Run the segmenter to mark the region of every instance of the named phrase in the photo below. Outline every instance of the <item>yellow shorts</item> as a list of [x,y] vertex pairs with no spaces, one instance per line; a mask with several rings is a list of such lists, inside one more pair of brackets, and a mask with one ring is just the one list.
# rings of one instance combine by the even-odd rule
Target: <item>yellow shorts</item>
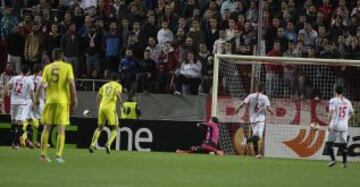
[[70,105],[67,103],[46,103],[44,108],[43,111],[41,120],[42,124],[49,125],[69,125],[70,123],[70,119],[69,121],[70,115]]
[[98,120],[98,124],[100,125],[104,125],[105,121],[108,121],[108,125],[117,126],[119,125],[118,116],[116,112],[116,108],[108,107],[104,107],[99,109]]

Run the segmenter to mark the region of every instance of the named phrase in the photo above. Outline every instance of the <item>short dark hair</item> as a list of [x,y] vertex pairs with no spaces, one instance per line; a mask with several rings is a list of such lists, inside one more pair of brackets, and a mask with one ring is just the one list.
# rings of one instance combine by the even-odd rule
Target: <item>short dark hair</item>
[[113,72],[112,74],[111,72],[111,80],[116,81],[119,79],[118,73],[117,72]]
[[55,48],[52,52],[52,56],[53,60],[63,60],[64,52],[61,48]]
[[264,85],[261,83],[259,83],[257,87],[258,92],[263,92],[264,90]]
[[338,94],[343,94],[344,90],[344,87],[341,85],[336,85],[335,89],[335,93]]
[[34,65],[33,69],[33,73],[39,73],[42,69],[42,65],[38,63]]
[[25,74],[29,73],[30,71],[30,67],[27,65],[22,65],[21,70],[22,73]]
[[219,123],[219,119],[215,116],[213,116],[212,118],[211,116],[211,121],[217,124]]

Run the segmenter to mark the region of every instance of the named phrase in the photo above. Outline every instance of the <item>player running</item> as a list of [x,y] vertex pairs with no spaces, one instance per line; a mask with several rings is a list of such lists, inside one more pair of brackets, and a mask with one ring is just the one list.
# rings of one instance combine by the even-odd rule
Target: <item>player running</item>
[[206,137],[204,142],[199,146],[192,146],[190,150],[186,151],[178,149],[175,151],[178,153],[214,153],[220,156],[224,155],[223,151],[219,149],[218,143],[219,139],[219,129],[218,124],[219,126],[219,121],[217,117],[211,117],[211,118],[208,122],[204,123],[198,123],[197,126],[200,127],[205,127],[207,132],[206,133]]
[[[29,129],[28,133],[31,138],[32,132],[32,130],[39,129],[40,121],[42,112],[44,107],[45,99],[45,94],[43,88],[41,88],[41,79],[42,81],[41,75],[42,67],[40,64],[36,64],[33,69],[33,75],[29,76],[32,81],[33,81],[34,85],[34,93],[37,97],[38,94],[39,96],[38,100],[35,100],[35,103],[30,102],[30,109],[31,109],[28,114],[27,119],[24,124],[24,131],[26,131],[26,125],[27,127],[30,122],[31,124],[33,129]],[[40,148],[40,143],[39,143],[36,138],[35,146],[39,148]],[[24,133],[23,138],[26,139],[26,133]]]
[[253,143],[254,150],[256,157],[256,158],[261,159],[262,155],[259,154],[258,145],[259,140],[261,139],[263,135],[266,117],[266,111],[267,111],[272,115],[273,115],[273,111],[270,107],[270,102],[267,96],[263,94],[263,85],[259,83],[257,90],[257,92],[252,94],[248,95],[245,99],[235,111],[237,114],[244,105],[248,105],[249,109],[250,120],[252,131],[252,137],[246,140],[245,138],[245,143]]
[[[47,147],[49,135],[52,126],[56,125],[58,130],[56,152],[56,161],[59,163],[64,163],[62,156],[65,140],[65,127],[70,124],[69,120],[70,116],[70,112],[76,107],[77,103],[76,91],[72,66],[69,64],[64,62],[62,59],[64,59],[64,54],[62,49],[57,48],[53,50],[53,55],[54,62],[45,66],[43,71],[41,88],[40,89],[44,88],[46,92],[46,100],[44,108],[42,115],[41,122],[44,126],[41,138],[41,154],[40,159],[44,161],[51,162],[51,161],[47,156]],[[42,94],[38,94],[37,96],[38,100]]]
[[34,85],[32,81],[28,76],[30,71],[29,67],[25,65],[22,68],[20,75],[11,78],[7,85],[6,85],[2,94],[1,99],[7,94],[7,92],[11,90],[11,113],[10,111],[11,119],[11,133],[13,138],[12,141],[12,146],[14,149],[18,149],[20,143],[25,144],[31,147],[32,145],[29,139],[24,140],[24,143],[20,142],[20,138],[24,132],[23,129],[24,122],[26,119],[29,108],[28,100],[30,99],[33,103],[35,99],[34,92]]
[[328,164],[329,168],[336,164],[335,153],[334,155],[333,145],[339,135],[340,137],[340,145],[339,149],[341,150],[343,159],[343,167],[346,168],[347,166],[347,148],[348,126],[348,122],[351,117],[354,113],[354,111],[351,102],[343,96],[344,87],[338,84],[335,89],[335,94],[336,96],[329,101],[329,125],[328,130],[329,132],[327,138],[326,145],[326,149],[330,156],[331,160]]
[[105,146],[106,152],[110,155],[110,149],[112,143],[116,137],[119,124],[116,108],[117,101],[122,102],[121,96],[122,90],[122,85],[118,83],[118,74],[115,72],[111,74],[111,81],[110,81],[102,86],[99,91],[98,96],[99,111],[98,118],[98,126],[94,132],[91,144],[89,148],[89,153],[93,153],[95,149],[95,145],[97,141],[104,126],[105,121],[107,121],[108,125],[111,130],[111,134]]

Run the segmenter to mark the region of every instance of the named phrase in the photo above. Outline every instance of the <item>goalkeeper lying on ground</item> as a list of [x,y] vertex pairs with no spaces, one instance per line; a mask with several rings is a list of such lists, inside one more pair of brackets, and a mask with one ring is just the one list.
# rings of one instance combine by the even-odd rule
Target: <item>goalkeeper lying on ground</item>
[[202,144],[198,146],[192,146],[191,149],[186,151],[178,149],[176,152],[179,153],[214,153],[220,156],[221,156],[225,153],[219,149],[218,143],[219,137],[219,129],[218,124],[219,126],[219,121],[217,117],[211,117],[211,118],[208,122],[204,123],[198,123],[197,126],[200,127],[205,127],[206,129],[206,138]]

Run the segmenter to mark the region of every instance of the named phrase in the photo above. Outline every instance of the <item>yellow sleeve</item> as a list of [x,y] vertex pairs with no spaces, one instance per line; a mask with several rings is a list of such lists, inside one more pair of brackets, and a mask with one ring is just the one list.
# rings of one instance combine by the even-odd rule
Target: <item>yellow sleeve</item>
[[42,76],[42,80],[40,80],[44,83],[47,83],[48,81],[47,76],[48,72],[47,74],[48,70],[48,66],[46,66],[43,71]]
[[104,86],[102,86],[99,90],[98,94],[99,96],[103,96],[103,90]]
[[118,92],[122,93],[122,88],[121,84],[118,84],[117,91]]
[[67,80],[74,80],[74,78],[73,69],[71,65],[68,65],[69,69],[68,67],[68,73]]

